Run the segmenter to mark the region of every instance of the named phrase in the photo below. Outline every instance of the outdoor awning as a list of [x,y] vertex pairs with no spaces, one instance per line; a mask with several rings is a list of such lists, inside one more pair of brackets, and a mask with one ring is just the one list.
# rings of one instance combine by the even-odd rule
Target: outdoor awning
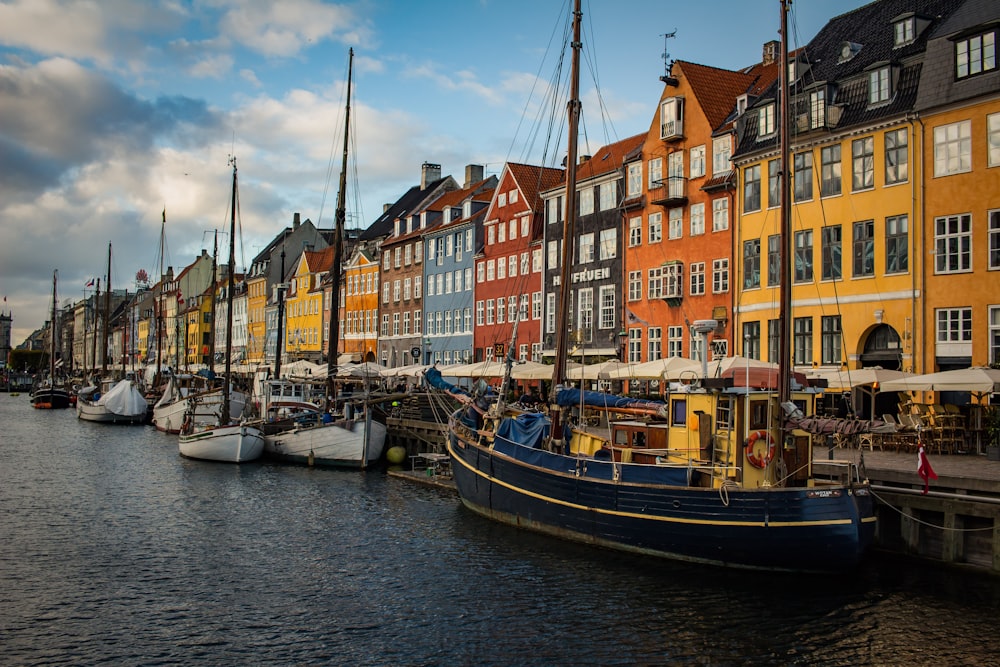
[[350,363],[361,363],[361,355],[358,353],[343,353],[338,356],[337,361],[337,365],[342,365]]

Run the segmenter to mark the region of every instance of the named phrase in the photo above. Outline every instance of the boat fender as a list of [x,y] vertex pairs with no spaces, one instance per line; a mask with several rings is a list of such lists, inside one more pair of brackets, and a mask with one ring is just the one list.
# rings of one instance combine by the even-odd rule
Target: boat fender
[[184,420],[181,426],[180,432],[185,434],[189,433],[191,425],[191,419],[190,415],[186,415]]
[[[747,441],[745,448],[745,452],[748,462],[756,468],[763,469],[767,467],[773,459],[775,455],[775,440],[767,430],[758,430],[751,433]],[[757,441],[763,441],[768,445],[763,455],[758,455],[756,448]]]

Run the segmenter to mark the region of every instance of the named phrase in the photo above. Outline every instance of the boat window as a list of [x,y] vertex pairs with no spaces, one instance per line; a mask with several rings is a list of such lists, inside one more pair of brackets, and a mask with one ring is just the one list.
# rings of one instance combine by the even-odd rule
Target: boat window
[[615,444],[620,445],[628,445],[629,439],[629,433],[626,429],[615,430]]
[[716,426],[720,429],[727,429],[731,426],[732,405],[731,398],[723,397],[718,400],[716,407],[716,417],[715,415]]
[[686,406],[687,402],[686,399],[673,399],[671,402],[671,426],[679,426],[686,425],[686,415],[687,417]]
[[749,427],[751,430],[758,429],[764,429],[768,427],[767,421],[768,407],[767,401],[752,401],[750,404],[750,420]]

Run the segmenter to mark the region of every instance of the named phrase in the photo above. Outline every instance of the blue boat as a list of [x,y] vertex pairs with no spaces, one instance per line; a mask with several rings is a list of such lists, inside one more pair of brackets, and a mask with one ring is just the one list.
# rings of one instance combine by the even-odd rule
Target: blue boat
[[[504,402],[513,358],[507,357],[508,375],[499,393],[464,395],[431,370],[428,381],[465,402],[449,419],[448,451],[455,484],[464,506],[490,519],[521,528],[589,544],[665,558],[749,569],[803,572],[844,571],[857,565],[874,538],[875,522],[872,491],[859,466],[843,461],[839,473],[823,478],[813,473],[813,436],[840,425],[813,418],[821,390],[793,380],[789,365],[764,374],[739,371],[708,379],[707,375],[665,393],[663,402],[635,401],[597,392],[555,391],[552,403],[538,412]],[[553,382],[561,387],[565,378],[570,280],[568,272],[574,254],[571,242],[563,247]],[[570,103],[567,165],[576,164],[581,4],[576,0],[573,15],[573,92]],[[576,192],[574,170],[568,168],[565,200],[568,204],[562,239],[575,239],[573,204]],[[716,322],[695,322],[707,345],[707,334]],[[790,317],[790,290],[785,289],[782,317]],[[787,198],[782,208],[783,220],[789,220]],[[787,339],[789,326],[780,327]]]

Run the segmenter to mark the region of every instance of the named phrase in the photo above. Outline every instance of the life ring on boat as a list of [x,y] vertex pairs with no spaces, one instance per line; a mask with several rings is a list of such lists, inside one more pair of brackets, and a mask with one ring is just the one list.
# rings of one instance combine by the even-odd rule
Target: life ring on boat
[[[751,433],[747,441],[745,448],[746,457],[749,463],[755,467],[761,469],[766,468],[774,458],[775,454],[775,440],[767,430],[759,430]],[[758,455],[756,446],[759,441],[763,441],[767,443],[767,447],[763,455]]]

